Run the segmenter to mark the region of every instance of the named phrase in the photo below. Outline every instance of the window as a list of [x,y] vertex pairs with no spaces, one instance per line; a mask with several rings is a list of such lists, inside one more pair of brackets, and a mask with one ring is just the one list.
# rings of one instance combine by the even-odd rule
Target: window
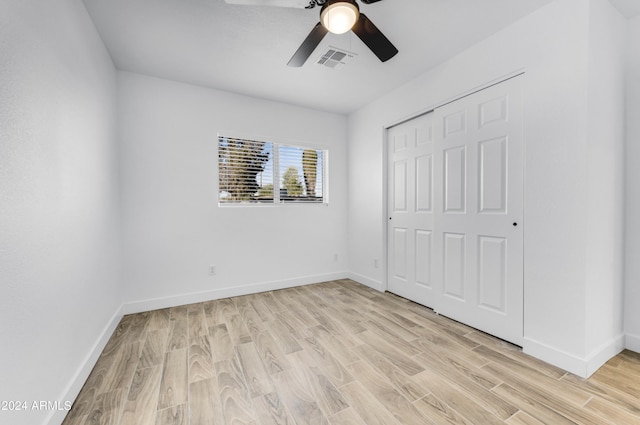
[[325,184],[324,174],[327,152],[324,150],[308,147],[219,136],[218,141],[219,185],[218,199],[221,205],[232,204],[270,204],[293,203],[326,203]]

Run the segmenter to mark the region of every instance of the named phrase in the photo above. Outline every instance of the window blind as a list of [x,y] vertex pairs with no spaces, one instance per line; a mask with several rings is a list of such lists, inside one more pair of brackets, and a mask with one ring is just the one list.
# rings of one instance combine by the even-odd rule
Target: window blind
[[219,181],[219,191],[218,198],[221,205],[226,204],[326,203],[324,176],[326,157],[326,150],[308,147],[219,136],[218,141]]

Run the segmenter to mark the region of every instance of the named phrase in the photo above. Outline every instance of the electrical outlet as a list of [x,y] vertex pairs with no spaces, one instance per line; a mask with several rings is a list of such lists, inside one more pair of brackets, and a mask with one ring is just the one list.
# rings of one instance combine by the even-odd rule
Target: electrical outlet
[[375,259],[373,260],[374,268],[379,268],[379,261],[378,259]]
[[334,254],[334,262],[337,262],[339,258],[338,254],[336,254],[338,253]]
[[215,265],[211,265],[210,267],[209,265],[209,276],[215,276],[216,274],[216,267]]

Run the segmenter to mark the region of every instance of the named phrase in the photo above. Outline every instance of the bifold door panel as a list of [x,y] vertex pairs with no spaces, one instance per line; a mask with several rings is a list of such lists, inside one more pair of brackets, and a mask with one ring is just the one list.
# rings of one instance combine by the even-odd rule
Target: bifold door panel
[[389,130],[388,136],[389,152],[389,207],[388,236],[389,250],[388,267],[389,271],[388,282],[390,291],[425,305],[431,305],[433,301],[433,275],[431,257],[433,249],[433,114],[427,114]]

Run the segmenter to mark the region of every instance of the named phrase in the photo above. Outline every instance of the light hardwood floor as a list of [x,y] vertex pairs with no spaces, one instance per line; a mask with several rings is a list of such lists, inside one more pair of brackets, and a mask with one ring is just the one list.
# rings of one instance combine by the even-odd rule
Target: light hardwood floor
[[63,425],[329,424],[333,425],[464,424],[481,425],[490,424],[529,425],[550,424],[640,424],[640,355],[626,351],[611,360],[589,380],[583,380],[521,353],[520,349],[436,314],[426,308],[390,294],[382,294],[347,279],[302,287],[213,301],[125,316],[109,341]]

